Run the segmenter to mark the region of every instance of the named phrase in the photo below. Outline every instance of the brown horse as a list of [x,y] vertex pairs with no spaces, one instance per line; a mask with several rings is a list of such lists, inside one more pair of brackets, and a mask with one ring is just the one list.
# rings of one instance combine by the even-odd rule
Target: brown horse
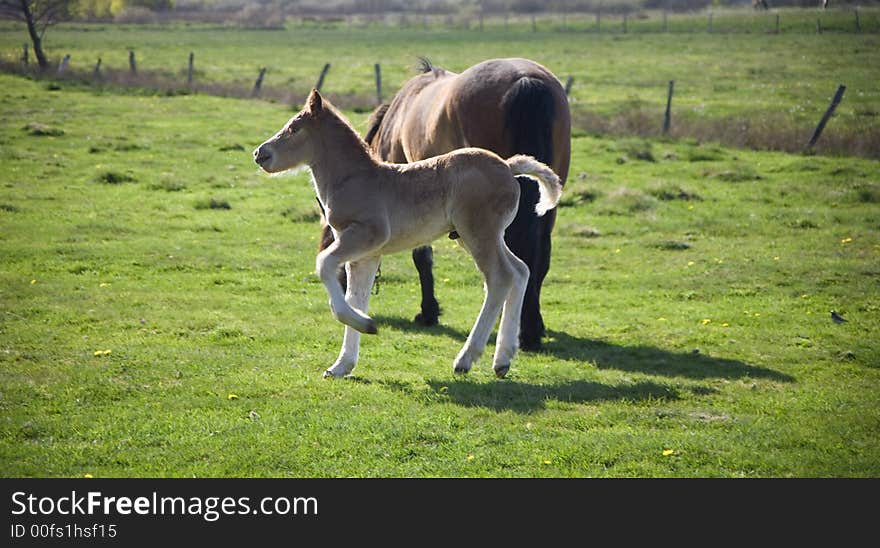
[[[426,60],[422,60],[421,74],[406,82],[388,106],[379,107],[372,117],[365,139],[383,160],[394,162],[413,162],[468,146],[488,149],[505,158],[518,154],[529,155],[550,166],[564,184],[568,173],[570,157],[570,112],[565,91],[557,78],[545,67],[527,59],[495,59],[480,63],[458,74],[433,66]],[[556,216],[555,208],[541,218],[535,212],[539,188],[528,178],[520,178],[521,193],[518,214],[505,233],[506,245],[529,266],[530,275],[521,316],[520,346],[528,351],[540,348],[544,325],[540,310],[541,286],[550,266],[551,236]],[[419,273],[421,288],[421,311],[414,319],[422,325],[437,324],[440,308],[434,295],[433,254],[430,245],[413,249],[412,258]],[[321,244],[325,246],[333,240],[329,230],[325,229]]]
[[[275,173],[306,164],[312,169],[316,193],[335,241],[317,255],[317,269],[330,298],[330,308],[336,318],[346,325],[342,348],[337,360],[325,373],[325,377],[343,377],[357,365],[360,333],[377,333],[376,323],[366,315],[371,287],[382,255],[426,244],[453,231],[460,236],[459,242],[469,251],[485,280],[484,303],[470,334],[453,365],[454,373],[467,373],[483,351],[497,319],[501,315],[492,367],[498,377],[505,377],[518,345],[519,317],[529,275],[527,266],[513,254],[504,241],[504,230],[516,216],[521,191],[516,176],[525,175],[537,181],[540,198],[535,209],[540,215],[556,206],[563,190],[557,176],[545,165],[528,156],[518,155],[505,160],[485,149],[468,148],[409,164],[391,164],[380,161],[337,110],[313,90],[304,109],[254,151],[254,158],[264,171]],[[341,265],[347,269],[347,287],[344,294],[336,273]]]

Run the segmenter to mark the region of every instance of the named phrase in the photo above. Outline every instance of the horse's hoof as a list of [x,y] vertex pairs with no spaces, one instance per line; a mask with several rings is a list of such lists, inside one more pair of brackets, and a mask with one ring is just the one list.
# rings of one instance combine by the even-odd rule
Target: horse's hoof
[[377,324],[374,320],[370,319],[366,324],[362,332],[366,334],[377,334],[378,332]]
[[503,379],[510,370],[510,364],[506,365],[497,366],[493,367],[495,374],[498,379]]
[[542,343],[540,337],[536,338],[523,338],[520,340],[519,349],[525,351],[533,352],[537,352],[542,350]]
[[414,317],[414,322],[418,324],[426,327],[430,327],[438,325],[438,315],[431,315],[419,313]]
[[459,375],[463,375],[468,373],[469,371],[470,370],[463,367],[454,367],[454,374]]
[[330,369],[328,369],[323,372],[322,378],[326,379],[331,378],[331,379],[338,378],[337,376],[332,373]]

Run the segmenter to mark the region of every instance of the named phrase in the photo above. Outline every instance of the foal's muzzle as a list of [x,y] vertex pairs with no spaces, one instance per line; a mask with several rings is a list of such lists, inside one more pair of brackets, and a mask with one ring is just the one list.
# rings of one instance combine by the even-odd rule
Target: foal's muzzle
[[254,160],[259,166],[265,169],[266,168],[266,164],[270,161],[272,156],[271,152],[267,151],[263,145],[253,151]]

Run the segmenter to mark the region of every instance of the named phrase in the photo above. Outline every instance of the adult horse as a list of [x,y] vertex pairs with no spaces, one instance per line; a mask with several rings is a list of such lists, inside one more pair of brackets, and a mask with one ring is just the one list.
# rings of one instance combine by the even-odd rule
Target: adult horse
[[[565,92],[558,79],[546,68],[532,60],[514,58],[483,61],[458,74],[434,66],[422,59],[421,74],[407,81],[389,104],[378,108],[372,116],[365,140],[383,160],[399,163],[418,161],[464,147],[478,147],[488,149],[505,158],[518,154],[529,155],[550,166],[564,184],[568,173],[570,157],[570,110]],[[507,245],[529,267],[530,273],[521,316],[520,347],[529,351],[540,348],[544,325],[540,309],[541,286],[550,266],[551,236],[556,217],[555,208],[539,218],[534,211],[540,195],[534,181],[519,176],[521,189],[518,213],[504,235]],[[414,249],[412,255],[421,283],[421,311],[414,320],[425,325],[436,325],[440,311],[434,292],[432,247],[426,246]],[[322,246],[332,242],[329,228],[325,227]]]

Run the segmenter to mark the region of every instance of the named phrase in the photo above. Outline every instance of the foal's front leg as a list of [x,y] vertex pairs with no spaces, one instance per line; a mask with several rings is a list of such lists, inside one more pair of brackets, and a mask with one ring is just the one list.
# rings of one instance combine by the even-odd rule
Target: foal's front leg
[[[350,306],[366,314],[371,290],[379,264],[379,257],[369,257],[356,262],[351,262],[346,265],[347,278],[346,301]],[[324,372],[324,377],[342,377],[349,374],[356,365],[358,358],[360,332],[350,326],[346,326],[341,350],[335,363]]]
[[387,227],[367,225],[362,223],[353,223],[336,235],[336,240],[318,254],[316,265],[317,271],[328,293],[332,313],[337,320],[363,333],[375,334],[377,329],[374,321],[361,311],[354,308],[348,303],[337,275],[338,268],[348,262],[356,262],[365,257],[376,255],[387,239]]

